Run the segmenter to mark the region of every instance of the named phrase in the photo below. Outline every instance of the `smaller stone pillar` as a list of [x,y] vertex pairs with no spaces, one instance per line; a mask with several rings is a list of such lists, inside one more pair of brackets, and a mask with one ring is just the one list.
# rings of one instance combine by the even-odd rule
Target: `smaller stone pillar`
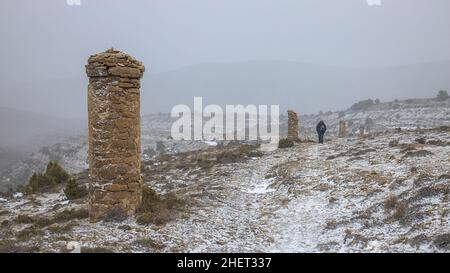
[[346,138],[348,134],[347,135],[347,131],[346,122],[343,120],[342,119],[339,123],[339,128],[338,137],[341,138]]
[[295,111],[289,110],[288,111],[288,134],[287,138],[290,140],[294,141],[298,141],[299,139],[299,122],[298,115]]
[[362,139],[363,138],[365,137],[365,126],[362,124],[361,124],[359,129],[359,133],[358,137]]

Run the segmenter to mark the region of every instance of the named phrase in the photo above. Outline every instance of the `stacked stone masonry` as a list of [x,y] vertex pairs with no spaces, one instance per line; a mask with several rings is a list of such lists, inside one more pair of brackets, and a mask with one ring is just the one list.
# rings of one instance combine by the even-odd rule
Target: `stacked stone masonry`
[[291,110],[288,110],[288,139],[295,141],[298,141],[299,139],[299,123],[298,114],[295,112]]
[[111,49],[105,52],[94,55],[90,57],[86,66],[86,72],[89,78],[88,97],[89,137],[89,157],[90,191],[89,208],[91,220],[96,221],[103,219],[110,211],[119,209],[127,215],[132,215],[141,202],[143,182],[141,175],[140,156],[141,150],[140,137],[141,133],[140,122],[140,81],[145,70],[143,64],[132,57],[122,52]]
[[339,128],[338,137],[341,138],[346,138],[348,135],[346,123],[344,120],[341,120],[339,123]]

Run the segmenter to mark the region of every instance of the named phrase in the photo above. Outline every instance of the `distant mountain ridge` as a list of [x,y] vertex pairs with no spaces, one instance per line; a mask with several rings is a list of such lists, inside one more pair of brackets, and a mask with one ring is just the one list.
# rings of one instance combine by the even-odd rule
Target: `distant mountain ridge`
[[82,133],[85,127],[83,120],[67,119],[49,116],[42,114],[2,107],[0,107],[0,124],[1,128],[0,133],[0,147],[7,147],[8,149],[27,153],[46,144],[52,144],[59,140],[72,136],[76,134]]
[[[397,99],[434,97],[437,91],[443,89],[450,90],[450,60],[445,61],[378,68],[350,68],[320,65],[289,61],[261,61],[246,61],[231,63],[214,63],[189,66],[168,72],[152,73],[152,63],[146,64],[148,70],[144,75],[142,87],[142,113],[170,112],[173,106],[180,104],[193,105],[193,96],[203,96],[205,104],[266,104],[279,104],[283,111],[289,108],[294,108],[303,113],[315,113],[320,111],[345,109],[358,100],[378,97],[383,101],[391,101]],[[49,79],[31,83],[24,83],[3,87],[0,97],[1,104],[57,116],[86,116],[87,77],[79,76],[79,78],[61,79]]]
[[450,61],[384,68],[343,68],[286,61],[249,61],[245,62],[224,64],[207,64],[188,67],[173,71],[149,76],[145,81],[143,92],[143,112],[155,109],[154,104],[169,111],[175,104],[184,104],[193,105],[193,96],[202,96],[206,104],[279,104],[283,110],[293,108],[304,113],[315,113],[321,110],[332,110],[345,109],[357,100],[380,97],[383,101],[415,97],[420,98],[433,97],[439,89],[450,89]]

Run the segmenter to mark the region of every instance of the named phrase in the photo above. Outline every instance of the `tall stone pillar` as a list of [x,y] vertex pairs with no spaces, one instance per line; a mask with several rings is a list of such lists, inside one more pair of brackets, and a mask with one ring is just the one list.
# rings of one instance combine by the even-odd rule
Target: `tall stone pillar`
[[347,131],[346,122],[343,120],[342,119],[339,123],[339,128],[338,137],[341,138],[346,138],[348,134],[347,135]]
[[299,123],[298,114],[295,112],[291,110],[288,110],[288,139],[295,141],[298,141],[299,139]]
[[103,219],[112,209],[119,210],[126,215],[132,215],[141,201],[143,182],[141,175],[140,156],[141,151],[140,136],[141,132],[140,123],[140,81],[145,70],[143,64],[127,54],[112,49],[105,52],[94,55],[90,57],[86,66],[86,73],[89,78],[88,97],[89,141],[89,161],[90,187],[89,208],[91,221],[97,221]]

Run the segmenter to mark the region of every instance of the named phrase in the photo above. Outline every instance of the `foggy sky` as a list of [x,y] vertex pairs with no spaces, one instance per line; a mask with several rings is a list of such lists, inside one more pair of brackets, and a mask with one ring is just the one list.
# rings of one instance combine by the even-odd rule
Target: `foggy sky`
[[[170,0],[82,0],[82,6],[68,6],[65,0],[1,0],[0,5],[0,78],[0,106],[31,110],[57,116],[85,116],[85,97],[87,81],[84,66],[89,55],[102,51],[113,46],[135,56],[148,67],[143,81],[149,81],[149,75],[205,63],[229,63],[253,60],[283,60],[320,65],[353,68],[385,67],[450,60],[450,0],[382,0],[382,7],[371,7],[363,0]],[[47,90],[31,90],[35,81],[52,83],[56,81],[60,94]],[[62,100],[47,107],[35,97],[43,95],[49,100],[56,99]],[[164,96],[164,94],[150,94],[153,90],[146,90],[143,85],[143,100],[150,100],[155,96]],[[10,93],[19,85],[30,91],[25,97],[22,93]],[[78,89],[66,91],[63,83],[76,83]],[[389,96],[381,91],[373,97]]]

